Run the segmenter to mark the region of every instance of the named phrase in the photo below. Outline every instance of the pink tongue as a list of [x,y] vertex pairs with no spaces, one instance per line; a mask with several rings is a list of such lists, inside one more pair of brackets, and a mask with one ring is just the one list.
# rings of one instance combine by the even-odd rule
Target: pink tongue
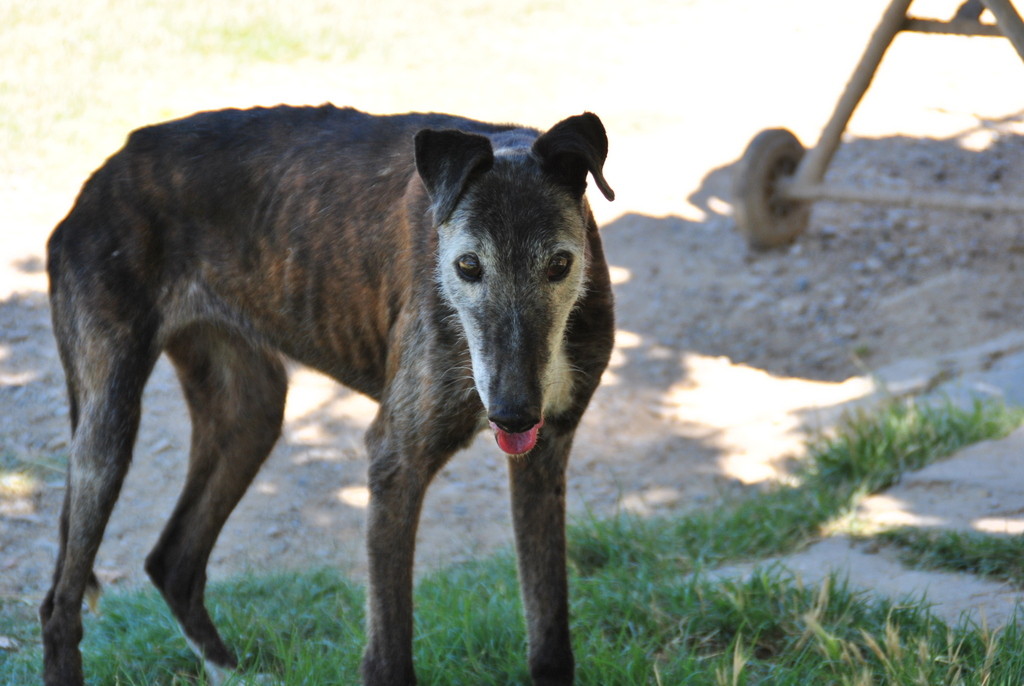
[[520,455],[529,452],[536,445],[538,432],[543,423],[539,423],[526,432],[518,433],[511,433],[503,430],[491,421],[490,425],[495,434],[496,440],[501,450],[507,454],[512,455]]

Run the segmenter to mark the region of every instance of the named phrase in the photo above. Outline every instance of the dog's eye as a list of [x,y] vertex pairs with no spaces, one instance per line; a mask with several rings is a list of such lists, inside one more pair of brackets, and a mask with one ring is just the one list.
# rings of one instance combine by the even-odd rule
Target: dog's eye
[[482,268],[480,264],[478,256],[472,253],[468,253],[459,257],[456,262],[456,268],[459,276],[465,280],[473,282],[481,280],[482,274]]
[[565,278],[569,273],[572,262],[572,256],[567,253],[559,253],[552,257],[547,266],[546,275],[549,281],[559,281]]

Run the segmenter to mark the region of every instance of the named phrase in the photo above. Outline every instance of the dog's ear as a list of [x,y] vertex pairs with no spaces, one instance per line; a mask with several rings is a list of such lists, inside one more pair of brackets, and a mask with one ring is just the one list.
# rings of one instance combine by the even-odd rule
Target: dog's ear
[[441,224],[449,217],[471,176],[488,170],[494,162],[493,151],[490,141],[484,136],[453,130],[434,130],[426,129],[418,132],[415,137],[415,158],[417,170],[426,187],[431,200],[436,223]]
[[606,132],[600,119],[594,113],[586,112],[559,122],[535,141],[533,151],[541,159],[544,170],[557,179],[581,198],[585,190],[587,173],[591,174],[601,192],[609,201],[614,200],[614,192],[603,176],[603,165],[607,156],[608,146]]

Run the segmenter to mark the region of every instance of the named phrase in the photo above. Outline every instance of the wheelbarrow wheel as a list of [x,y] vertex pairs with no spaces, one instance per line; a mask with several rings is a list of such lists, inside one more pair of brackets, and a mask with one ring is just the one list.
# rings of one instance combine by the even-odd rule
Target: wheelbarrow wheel
[[737,225],[752,248],[765,249],[790,244],[807,227],[810,211],[810,203],[782,198],[778,191],[778,181],[793,175],[805,151],[798,139],[787,129],[767,129],[756,135],[746,149],[735,170],[733,192],[734,215]]

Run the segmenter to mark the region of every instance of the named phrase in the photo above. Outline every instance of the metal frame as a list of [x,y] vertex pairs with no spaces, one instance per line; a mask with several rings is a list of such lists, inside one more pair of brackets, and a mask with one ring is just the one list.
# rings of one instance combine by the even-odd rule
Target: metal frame
[[[907,16],[912,0],[893,0],[886,8],[816,145],[801,156],[794,157],[786,147],[785,130],[767,130],[761,135],[770,134],[759,146],[752,143],[740,166],[741,174],[748,177],[737,180],[737,187],[745,189],[747,200],[737,198],[741,202],[753,202],[756,206],[742,207],[739,214],[745,217],[765,217],[767,213],[774,213],[780,222],[778,226],[745,226],[750,220],[739,222],[753,247],[767,247],[791,241],[803,228],[801,219],[793,217],[793,208],[818,200],[849,201],[921,208],[997,212],[1024,212],[1024,197],[943,192],[926,192],[867,189],[824,182],[825,173],[839,145],[841,136],[860,101],[869,87],[888,48],[899,33],[905,31],[953,35],[1006,37],[1024,61],[1024,22],[1009,0],[965,0],[950,21],[925,20]],[[982,23],[979,18],[987,8],[995,19],[995,24]],[[793,173],[778,173],[787,166]],[[751,190],[761,189],[761,195]]]
[[[893,0],[886,9],[817,144],[807,152],[790,179],[780,179],[778,191],[785,199],[810,201],[822,199],[867,202],[926,208],[1024,212],[1024,197],[934,192],[929,193],[871,190],[824,183],[824,174],[840,143],[840,138],[855,110],[868,88],[888,48],[898,33],[905,31],[976,36],[1003,36],[1010,40],[1019,56],[1024,60],[1024,23],[1009,0],[969,0],[961,6],[956,16],[949,22],[916,19],[906,15],[912,0]],[[995,25],[982,24],[979,18],[985,6],[997,20]]]

